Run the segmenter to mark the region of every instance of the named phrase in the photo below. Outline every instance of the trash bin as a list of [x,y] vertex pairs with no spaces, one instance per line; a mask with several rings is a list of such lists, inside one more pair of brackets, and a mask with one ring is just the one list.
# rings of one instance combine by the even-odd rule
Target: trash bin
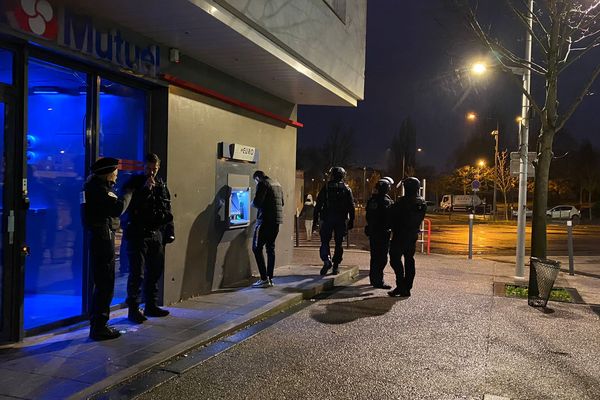
[[544,307],[546,306],[553,286],[559,271],[561,263],[559,261],[546,259],[542,259],[535,257],[530,257],[530,271],[528,291],[528,305],[534,307]]

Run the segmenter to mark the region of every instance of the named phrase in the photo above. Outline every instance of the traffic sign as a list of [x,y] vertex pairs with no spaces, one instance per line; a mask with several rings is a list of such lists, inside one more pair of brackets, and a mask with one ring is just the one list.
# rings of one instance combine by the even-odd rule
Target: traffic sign
[[473,179],[471,186],[472,184],[472,190],[474,191],[478,191],[480,189],[480,185],[481,185],[479,180],[475,179],[474,181]]
[[[510,174],[513,176],[518,176],[520,171],[520,156],[519,152],[510,152]],[[528,152],[528,159],[527,174],[528,178],[535,178],[535,169],[533,163],[533,161],[537,159],[537,152]]]

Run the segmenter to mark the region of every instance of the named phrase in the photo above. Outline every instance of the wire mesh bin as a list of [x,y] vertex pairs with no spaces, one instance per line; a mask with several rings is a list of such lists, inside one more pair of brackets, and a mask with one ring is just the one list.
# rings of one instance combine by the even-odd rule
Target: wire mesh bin
[[555,260],[543,259],[532,257],[530,259],[530,275],[528,291],[528,304],[533,307],[546,307],[551,291],[561,266],[560,262]]

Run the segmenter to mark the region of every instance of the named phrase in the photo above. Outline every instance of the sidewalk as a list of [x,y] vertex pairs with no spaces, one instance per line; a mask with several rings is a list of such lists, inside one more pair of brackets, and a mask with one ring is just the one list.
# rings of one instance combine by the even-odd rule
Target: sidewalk
[[[69,331],[30,338],[19,344],[0,348],[0,398],[43,399],[85,398],[106,389],[188,350],[216,340],[248,325],[277,313],[336,285],[348,285],[360,269],[367,270],[369,256],[366,251],[346,250],[340,276],[319,277],[320,261],[314,248],[294,249],[293,265],[276,268],[275,288],[265,289],[245,288],[214,293],[178,303],[169,308],[171,315],[165,318],[152,318],[141,325],[131,325],[126,318],[126,309],[113,314],[111,321],[123,334],[120,339],[104,342],[94,342],[87,339],[88,327],[82,327]],[[482,290],[493,296],[493,282],[514,282],[514,265],[508,260],[493,261],[481,259],[467,260],[462,256],[431,255],[427,256],[418,254],[417,258],[418,278],[425,282],[428,276],[446,276],[453,280],[460,280],[459,290]],[[555,285],[576,288],[584,301],[600,309],[600,279],[587,275],[569,276],[562,271]],[[566,307],[579,307],[583,316],[568,322],[572,324],[598,326],[598,316],[581,308],[586,306],[562,303]],[[518,300],[524,302],[513,312],[522,313],[527,309],[526,300]],[[591,272],[594,262],[591,258],[587,264]],[[580,347],[586,344],[576,342]]]

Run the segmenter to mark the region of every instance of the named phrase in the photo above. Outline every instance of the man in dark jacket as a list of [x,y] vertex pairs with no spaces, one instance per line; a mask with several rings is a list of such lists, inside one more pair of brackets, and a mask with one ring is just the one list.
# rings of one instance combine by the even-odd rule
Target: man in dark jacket
[[[123,192],[132,194],[131,202],[126,215],[125,237],[127,241],[127,252],[130,271],[127,284],[127,303],[129,308],[128,319],[137,324],[144,322],[147,316],[154,317],[165,317],[170,312],[158,306],[158,283],[164,271],[164,245],[174,241],[173,218],[168,188],[164,182],[156,176],[160,167],[160,160],[157,155],[151,153],[146,156],[144,173],[132,176],[123,187]],[[141,289],[142,282],[145,301],[145,308],[143,314],[139,308],[141,300]]]
[[369,276],[371,285],[376,288],[387,289],[392,287],[384,283],[383,272],[387,264],[390,239],[390,226],[389,222],[390,212],[390,207],[394,204],[388,194],[394,182],[390,177],[384,177],[377,182],[375,186],[376,191],[367,202],[366,207],[366,219],[365,234],[369,237],[370,247],[370,271]]
[[[426,211],[426,203],[424,199],[419,196],[420,182],[416,177],[408,177],[401,182],[404,187],[404,194],[391,208],[391,220],[392,238],[390,248],[390,263],[396,275],[396,288],[388,293],[391,297],[410,297],[415,273],[415,262],[414,257],[420,226],[424,218]],[[404,266],[401,258],[404,257]]]
[[90,328],[89,337],[93,340],[107,340],[116,338],[120,336],[119,331],[107,325],[110,313],[110,305],[114,294],[115,272],[115,231],[119,226],[119,217],[127,206],[127,199],[121,199],[114,192],[112,188],[116,182],[119,159],[107,157],[97,160],[91,167],[92,174],[84,184],[82,195],[82,220],[89,237],[90,267],[94,284],[90,312]]
[[[252,249],[256,260],[260,275],[260,280],[254,283],[252,287],[263,288],[272,287],[275,262],[275,242],[279,231],[279,227],[283,222],[283,209],[284,203],[282,186],[277,181],[265,175],[263,171],[258,170],[253,174],[253,178],[256,184],[256,193],[252,205],[258,209],[257,219],[254,232]],[[263,247],[266,247],[267,259],[266,265],[263,253]]]
[[[321,242],[320,251],[320,257],[324,264],[320,272],[321,275],[326,275],[329,269],[333,268],[332,273],[336,275],[343,256],[343,239],[347,232],[353,228],[355,215],[354,202],[351,189],[343,181],[346,173],[343,167],[333,167],[330,172],[331,178],[327,183],[320,191],[317,197],[317,202],[314,212],[314,226],[319,226]],[[331,256],[329,243],[333,234],[335,245],[333,259]]]

